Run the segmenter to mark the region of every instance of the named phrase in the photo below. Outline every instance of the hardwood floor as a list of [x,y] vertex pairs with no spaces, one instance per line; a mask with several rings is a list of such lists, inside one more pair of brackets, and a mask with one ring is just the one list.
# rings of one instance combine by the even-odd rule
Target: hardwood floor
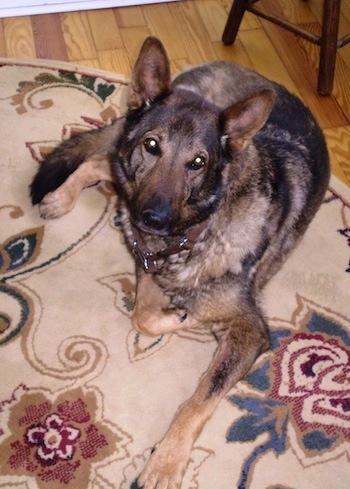
[[[326,135],[329,146],[334,174],[350,186],[350,44],[338,50],[334,88],[331,96],[323,97],[317,94],[318,47],[266,21],[247,13],[243,19],[238,38],[233,46],[224,46],[220,40],[232,0],[186,0],[177,2],[150,5],[0,19],[0,56],[57,59],[117,72],[129,74],[140,46],[146,36],[150,34],[158,36],[164,43],[168,51],[173,70],[177,71],[187,65],[218,59],[231,60],[253,68],[264,75],[281,83],[301,97],[314,113]],[[261,0],[260,5],[269,11],[277,12],[291,21],[315,32],[319,31],[323,0]],[[342,2],[339,36],[350,32],[350,2]]]

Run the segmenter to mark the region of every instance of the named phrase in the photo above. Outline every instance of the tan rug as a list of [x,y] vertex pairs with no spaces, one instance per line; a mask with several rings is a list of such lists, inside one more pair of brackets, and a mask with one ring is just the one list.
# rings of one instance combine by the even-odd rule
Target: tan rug
[[[0,171],[0,488],[45,489],[129,489],[144,465],[152,448],[165,432],[179,404],[189,397],[215,350],[215,340],[209,335],[192,331],[151,339],[139,335],[132,330],[130,320],[134,290],[133,263],[122,243],[115,206],[116,198],[110,188],[103,186],[85,189],[73,212],[58,220],[43,222],[29,201],[28,186],[43,155],[58,142],[76,132],[111,122],[124,111],[125,79],[121,76],[60,63],[3,60],[0,64],[1,152]],[[266,291],[266,311],[271,325],[273,350],[261,357],[252,370],[220,405],[196,443],[182,489],[348,489],[350,482],[350,190],[333,178],[332,188],[300,247]]]

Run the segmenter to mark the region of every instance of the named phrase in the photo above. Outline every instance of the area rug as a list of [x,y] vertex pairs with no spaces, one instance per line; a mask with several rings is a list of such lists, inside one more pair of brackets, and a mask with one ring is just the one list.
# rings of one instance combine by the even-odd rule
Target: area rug
[[[130,321],[134,297],[134,264],[123,244],[116,208],[116,197],[111,187],[102,184],[84,190],[74,210],[63,218],[46,222],[40,219],[38,209],[31,206],[28,186],[43,156],[62,140],[82,131],[109,124],[125,112],[126,79],[122,76],[67,64],[1,59],[0,64],[1,150],[0,175],[0,488],[43,489],[132,489],[152,449],[166,431],[178,406],[191,395],[201,374],[207,367],[216,347],[215,339],[204,331],[188,331],[155,338],[144,337],[133,330]],[[265,309],[271,328],[272,349],[258,360],[250,372],[221,403],[196,442],[182,489],[349,489],[350,472],[350,190],[334,178],[322,206],[297,251],[265,291]]]

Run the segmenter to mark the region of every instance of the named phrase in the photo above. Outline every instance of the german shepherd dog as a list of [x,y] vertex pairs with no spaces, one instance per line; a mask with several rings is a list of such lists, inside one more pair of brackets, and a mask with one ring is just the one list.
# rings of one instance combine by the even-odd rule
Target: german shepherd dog
[[144,42],[134,68],[128,96],[128,111],[124,120],[106,128],[84,134],[65,142],[50,154],[40,167],[31,185],[32,203],[39,203],[42,218],[58,217],[71,209],[81,189],[96,180],[104,179],[113,181],[120,200],[123,228],[127,243],[136,259],[137,292],[132,321],[135,330],[148,335],[160,335],[181,329],[203,327],[211,328],[218,341],[217,351],[207,370],[202,376],[192,397],[179,408],[167,432],[154,451],[137,481],[138,486],[147,489],[179,489],[196,438],[222,398],[249,370],[257,357],[269,348],[269,331],[260,304],[261,289],[277,271],[301,238],[322,202],[329,180],[329,159],[322,132],[308,109],[283,87],[241,66],[225,62],[213,62],[182,72],[172,83],[167,55],[161,41],[151,37]]

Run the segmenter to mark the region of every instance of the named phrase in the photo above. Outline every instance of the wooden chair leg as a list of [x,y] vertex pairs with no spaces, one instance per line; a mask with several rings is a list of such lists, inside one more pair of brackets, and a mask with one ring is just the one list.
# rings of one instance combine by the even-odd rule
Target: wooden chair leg
[[[323,9],[322,34],[320,38],[311,39],[307,37],[305,32],[299,32],[302,30],[292,30],[290,26],[276,22],[274,17],[268,17],[262,16],[302,36],[320,45],[319,69],[318,78],[318,92],[322,95],[329,95],[333,89],[333,84],[338,43],[338,32],[341,0],[324,0]],[[234,0],[226,23],[222,38],[223,44],[230,45],[235,41],[243,16],[247,8],[258,0]],[[252,9],[253,13],[260,16],[260,14]]]
[[332,92],[334,76],[336,58],[340,9],[341,0],[324,0],[323,12],[322,31],[320,49],[319,71],[318,78],[318,92],[322,95],[328,95]]
[[226,23],[222,37],[222,40],[225,45],[229,45],[234,42],[238,31],[249,0],[234,0]]

